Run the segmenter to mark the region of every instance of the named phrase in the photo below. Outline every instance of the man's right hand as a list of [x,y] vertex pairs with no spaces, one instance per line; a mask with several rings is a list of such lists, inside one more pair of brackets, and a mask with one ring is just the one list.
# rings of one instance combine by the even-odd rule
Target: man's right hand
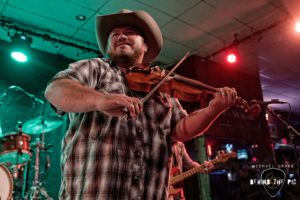
[[98,110],[110,116],[115,116],[120,117],[125,115],[128,114],[133,118],[137,118],[137,117],[141,111],[142,112],[143,107],[142,103],[138,98],[134,97],[130,97],[123,94],[103,94],[101,98],[97,101],[97,110]]

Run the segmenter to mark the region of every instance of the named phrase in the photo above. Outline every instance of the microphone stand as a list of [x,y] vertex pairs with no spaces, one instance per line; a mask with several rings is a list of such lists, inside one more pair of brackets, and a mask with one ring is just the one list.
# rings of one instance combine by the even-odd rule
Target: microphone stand
[[279,116],[271,109],[267,106],[265,106],[265,109],[270,113],[277,119],[286,126],[287,129],[289,133],[289,137],[293,144],[293,148],[294,154],[296,161],[296,169],[298,177],[299,177],[299,164],[297,152],[295,139],[295,135],[297,135],[300,139],[300,134],[294,127],[289,124]]

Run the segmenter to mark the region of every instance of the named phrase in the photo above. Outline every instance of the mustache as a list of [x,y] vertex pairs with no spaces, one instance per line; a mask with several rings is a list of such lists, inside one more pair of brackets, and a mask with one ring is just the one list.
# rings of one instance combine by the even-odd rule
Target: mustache
[[115,45],[116,46],[125,45],[123,44],[128,45],[132,45],[130,41],[125,40],[123,41],[117,41]]

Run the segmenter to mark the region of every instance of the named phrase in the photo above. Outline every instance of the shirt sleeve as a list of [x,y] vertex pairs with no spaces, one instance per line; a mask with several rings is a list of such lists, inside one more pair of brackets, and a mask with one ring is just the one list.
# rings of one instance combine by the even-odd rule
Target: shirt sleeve
[[186,110],[183,109],[178,99],[174,98],[171,97],[170,100],[173,109],[172,110],[171,127],[171,129],[175,128],[178,121],[183,118],[187,116],[188,115],[186,111]]
[[86,59],[88,60],[83,60],[75,62],[70,64],[68,68],[64,70],[59,72],[52,78],[48,84],[58,79],[67,78],[67,79],[71,79],[79,83],[88,87],[95,88],[101,74],[101,66],[103,66],[103,64],[100,59]]
[[[65,78],[73,80],[87,87],[94,88],[96,88],[98,79],[101,75],[101,67],[105,66],[104,61],[100,60],[102,59],[94,58],[96,59],[90,59],[78,61],[70,64],[68,68],[64,70],[59,72],[49,81],[48,85],[52,82],[59,79],[63,79]],[[59,110],[51,104],[50,104],[56,113],[60,115],[64,115],[66,113],[60,110]]]

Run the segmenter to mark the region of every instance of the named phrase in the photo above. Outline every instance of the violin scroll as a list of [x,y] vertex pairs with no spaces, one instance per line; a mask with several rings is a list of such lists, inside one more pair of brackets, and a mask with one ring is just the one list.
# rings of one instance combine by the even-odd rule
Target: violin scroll
[[261,106],[258,104],[253,104],[250,106],[247,102],[247,101],[239,97],[238,97],[234,105],[243,109],[245,113],[249,113],[251,116],[255,117],[259,116],[259,115],[261,111]]

